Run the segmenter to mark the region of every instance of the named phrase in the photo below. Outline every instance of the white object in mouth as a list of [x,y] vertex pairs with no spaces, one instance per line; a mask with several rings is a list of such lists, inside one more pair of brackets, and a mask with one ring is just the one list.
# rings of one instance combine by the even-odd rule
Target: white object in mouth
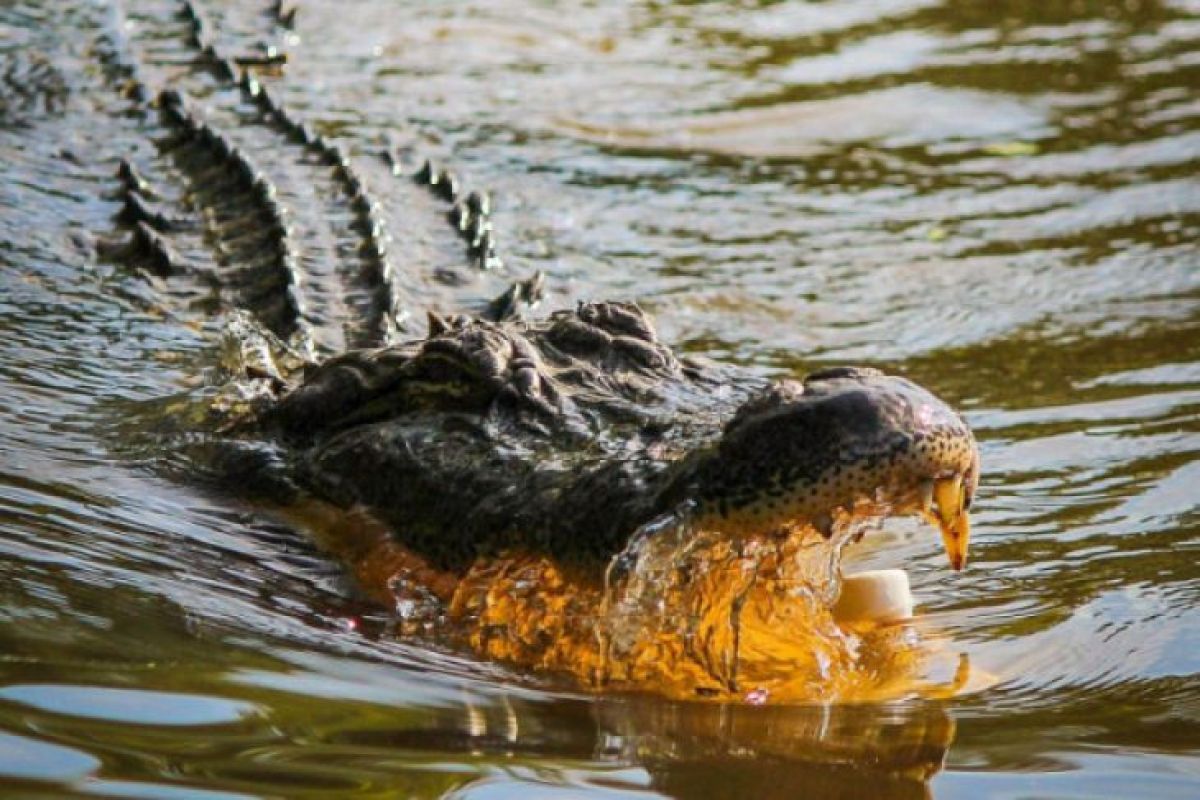
[[843,576],[841,592],[833,608],[834,618],[841,623],[872,623],[883,624],[912,619],[914,602],[906,572],[900,569],[886,569],[869,571]]

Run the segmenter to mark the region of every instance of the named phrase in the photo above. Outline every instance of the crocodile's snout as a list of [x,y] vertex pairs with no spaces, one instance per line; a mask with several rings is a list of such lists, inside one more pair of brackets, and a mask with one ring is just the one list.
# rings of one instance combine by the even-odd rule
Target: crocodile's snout
[[811,374],[803,383],[784,380],[744,405],[727,425],[718,446],[699,471],[696,489],[703,521],[723,530],[751,535],[805,522],[828,535],[837,516],[844,514],[920,514],[940,528],[952,568],[961,569],[965,565],[969,536],[969,511],[979,480],[979,455],[975,439],[961,416],[931,393],[908,380],[872,369],[834,368]]

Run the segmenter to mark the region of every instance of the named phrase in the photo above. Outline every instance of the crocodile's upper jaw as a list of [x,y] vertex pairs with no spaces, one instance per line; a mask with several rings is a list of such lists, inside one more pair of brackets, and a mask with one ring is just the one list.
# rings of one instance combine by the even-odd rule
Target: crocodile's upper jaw
[[705,524],[736,535],[762,534],[797,524],[809,524],[828,536],[836,519],[846,515],[920,514],[940,528],[951,566],[957,570],[965,566],[970,529],[969,511],[979,480],[979,452],[966,421],[942,401],[910,381],[871,369],[839,368],[813,373],[802,383],[785,380],[743,406],[726,427],[716,451],[698,467],[692,486]]

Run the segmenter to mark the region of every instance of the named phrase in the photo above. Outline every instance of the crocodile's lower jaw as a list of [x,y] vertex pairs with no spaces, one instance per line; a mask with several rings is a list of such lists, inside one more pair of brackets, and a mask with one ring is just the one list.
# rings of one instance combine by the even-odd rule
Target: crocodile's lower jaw
[[594,568],[573,568],[543,556],[514,552],[478,558],[462,576],[438,570],[399,543],[389,529],[362,511],[347,512],[318,502],[286,510],[290,519],[313,531],[316,540],[350,567],[357,584],[371,599],[398,610],[402,626],[467,646],[479,656],[542,672],[565,674],[592,689],[649,691],[682,699],[737,699],[752,691],[780,702],[877,699],[914,693],[947,694],[954,687],[924,685],[917,677],[928,653],[900,626],[844,628],[834,620],[829,598],[815,598],[811,587],[800,586],[790,566],[828,544],[813,529],[798,528],[785,538],[736,540],[716,535],[690,551],[691,563],[708,565],[704,572],[663,588],[662,605],[688,625],[663,627],[627,617]]

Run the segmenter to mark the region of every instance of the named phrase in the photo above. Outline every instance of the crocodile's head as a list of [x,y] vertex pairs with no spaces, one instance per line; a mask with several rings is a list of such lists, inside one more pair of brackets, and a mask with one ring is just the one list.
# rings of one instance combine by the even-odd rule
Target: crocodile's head
[[979,479],[979,452],[972,433],[961,416],[929,392],[908,380],[866,368],[833,368],[811,374],[803,382],[783,381],[745,404],[726,427],[718,444],[693,475],[689,489],[699,504],[699,514],[706,525],[735,534],[763,533],[803,521],[828,535],[840,515],[920,514],[939,528],[953,569],[965,566],[970,529],[969,512]]

